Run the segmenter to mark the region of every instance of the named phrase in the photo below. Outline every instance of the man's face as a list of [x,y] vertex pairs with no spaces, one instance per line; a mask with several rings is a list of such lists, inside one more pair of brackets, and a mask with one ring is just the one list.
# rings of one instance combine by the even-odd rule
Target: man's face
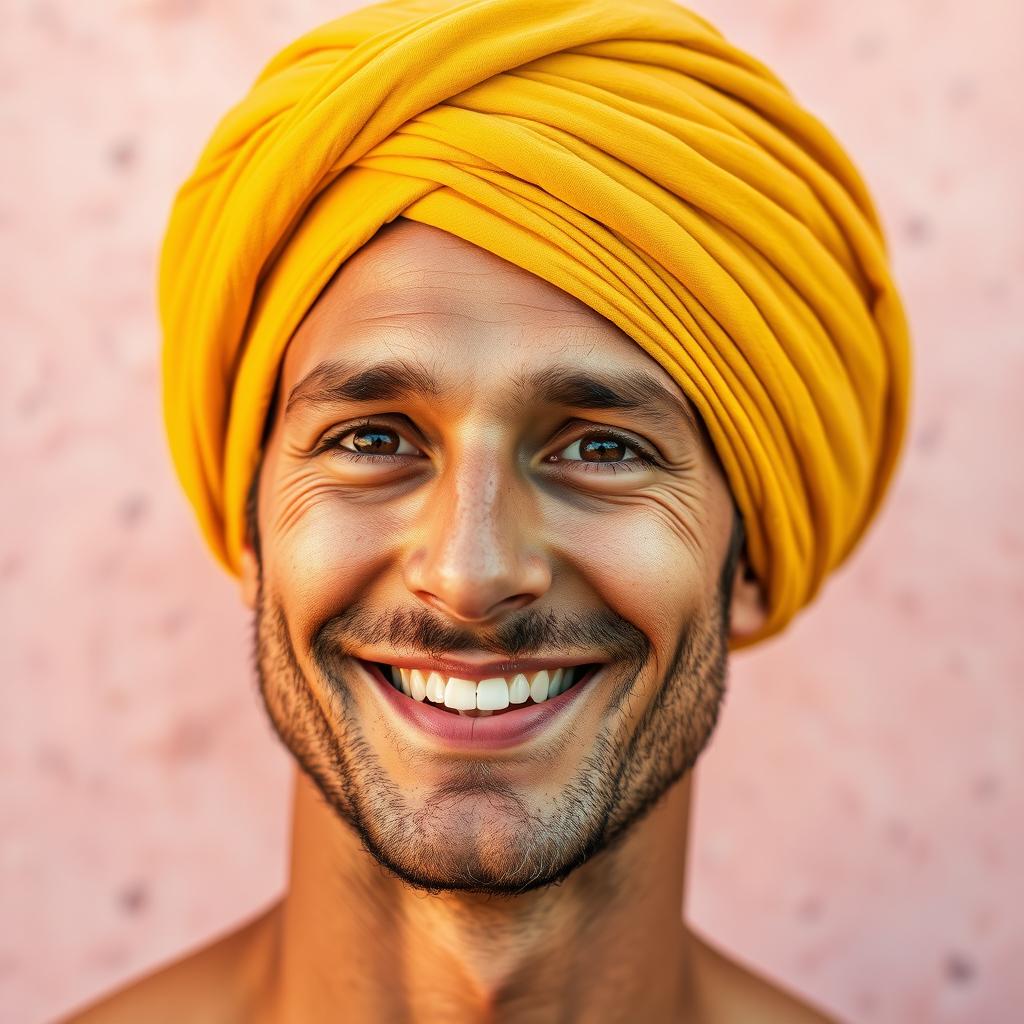
[[[284,359],[258,486],[259,557],[246,551],[243,591],[256,610],[257,661],[263,698],[278,733],[338,815],[356,828],[369,852],[402,879],[431,890],[523,891],[558,880],[620,836],[694,763],[712,733],[723,692],[732,573],[724,570],[734,518],[729,490],[709,444],[673,379],[618,328],[573,297],[499,258],[437,229],[401,219],[388,226],[344,265],[292,339]],[[421,669],[433,700],[396,688],[389,665]],[[491,714],[455,709],[475,689],[478,703],[514,701]],[[571,686],[558,696],[542,693],[558,667]]]

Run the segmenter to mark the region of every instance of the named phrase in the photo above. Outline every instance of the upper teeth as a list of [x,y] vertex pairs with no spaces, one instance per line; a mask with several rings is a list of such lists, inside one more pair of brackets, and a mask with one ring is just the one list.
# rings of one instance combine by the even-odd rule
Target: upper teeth
[[418,701],[429,700],[459,711],[477,710],[484,711],[503,710],[511,704],[523,704],[531,697],[536,704],[557,695],[571,686],[580,667],[539,671],[527,674],[518,673],[508,677],[496,676],[478,682],[453,676],[449,677],[434,671],[427,673],[419,669],[391,668],[393,682],[407,695]]

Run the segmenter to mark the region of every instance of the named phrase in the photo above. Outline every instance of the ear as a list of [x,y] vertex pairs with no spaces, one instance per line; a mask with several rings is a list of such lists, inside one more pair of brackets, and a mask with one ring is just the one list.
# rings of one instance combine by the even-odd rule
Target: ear
[[730,612],[730,634],[740,640],[753,635],[762,629],[767,619],[767,604],[762,586],[750,567],[744,550],[739,556],[733,582]]
[[255,552],[247,540],[241,554],[241,572],[239,582],[242,600],[251,610],[255,610],[256,606],[260,577],[260,567]]

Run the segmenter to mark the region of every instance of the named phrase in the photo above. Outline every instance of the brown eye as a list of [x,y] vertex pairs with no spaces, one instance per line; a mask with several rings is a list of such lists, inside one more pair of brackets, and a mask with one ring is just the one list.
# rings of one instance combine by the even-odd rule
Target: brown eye
[[366,428],[355,432],[351,435],[354,449],[363,453],[393,454],[398,450],[399,440],[396,432],[379,430],[374,428]]
[[627,457],[628,448],[625,444],[614,438],[593,438],[583,441],[580,445],[579,450],[581,458],[585,461],[609,462],[620,461]]
[[591,433],[574,442],[561,451],[556,458],[562,461],[576,461],[592,463],[618,463],[628,461],[636,461],[638,457],[634,449],[624,441],[613,435],[597,433]]
[[337,447],[360,454],[371,455],[394,455],[419,454],[419,449],[404,439],[398,431],[387,427],[370,425],[350,431],[338,439],[336,443]]

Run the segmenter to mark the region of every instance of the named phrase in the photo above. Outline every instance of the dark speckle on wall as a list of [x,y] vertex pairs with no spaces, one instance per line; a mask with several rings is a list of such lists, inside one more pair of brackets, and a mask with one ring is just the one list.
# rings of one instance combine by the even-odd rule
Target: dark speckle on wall
[[951,81],[947,89],[947,98],[950,105],[954,107],[963,107],[971,104],[977,94],[977,83],[973,78],[965,76],[958,76]]
[[931,241],[932,231],[931,221],[922,214],[911,214],[904,222],[904,234],[909,242],[919,245],[925,245]]
[[800,902],[797,907],[797,915],[800,920],[806,923],[811,923],[819,921],[822,916],[823,907],[821,899],[815,895],[809,895]]
[[139,914],[145,910],[149,902],[149,892],[145,882],[137,880],[129,883],[120,889],[117,895],[117,903],[124,912],[131,915]]
[[999,794],[1001,787],[1000,778],[990,773],[984,773],[977,776],[972,782],[971,791],[972,797],[979,802],[988,801]]
[[974,979],[976,972],[975,964],[963,954],[957,951],[953,951],[948,954],[943,964],[943,972],[947,980],[953,985],[961,985],[969,983]]
[[939,448],[945,432],[945,423],[941,419],[935,418],[925,423],[918,431],[914,442],[917,450],[923,453],[931,453]]
[[127,528],[135,527],[146,518],[149,510],[149,503],[145,494],[137,493],[128,496],[121,501],[118,510],[118,516],[123,526]]
[[188,716],[182,718],[172,726],[162,746],[162,754],[170,761],[186,760],[201,757],[209,752],[213,741],[213,724],[196,716]]
[[885,50],[886,42],[885,37],[877,31],[866,31],[855,36],[853,40],[853,54],[856,59],[867,62],[879,57]]
[[58,779],[63,782],[67,782],[72,779],[73,773],[69,758],[66,752],[60,748],[49,743],[43,743],[36,752],[36,763],[42,772]]
[[117,170],[122,171],[128,170],[135,163],[137,156],[137,141],[131,137],[124,137],[114,142],[108,149],[108,157],[111,163]]

